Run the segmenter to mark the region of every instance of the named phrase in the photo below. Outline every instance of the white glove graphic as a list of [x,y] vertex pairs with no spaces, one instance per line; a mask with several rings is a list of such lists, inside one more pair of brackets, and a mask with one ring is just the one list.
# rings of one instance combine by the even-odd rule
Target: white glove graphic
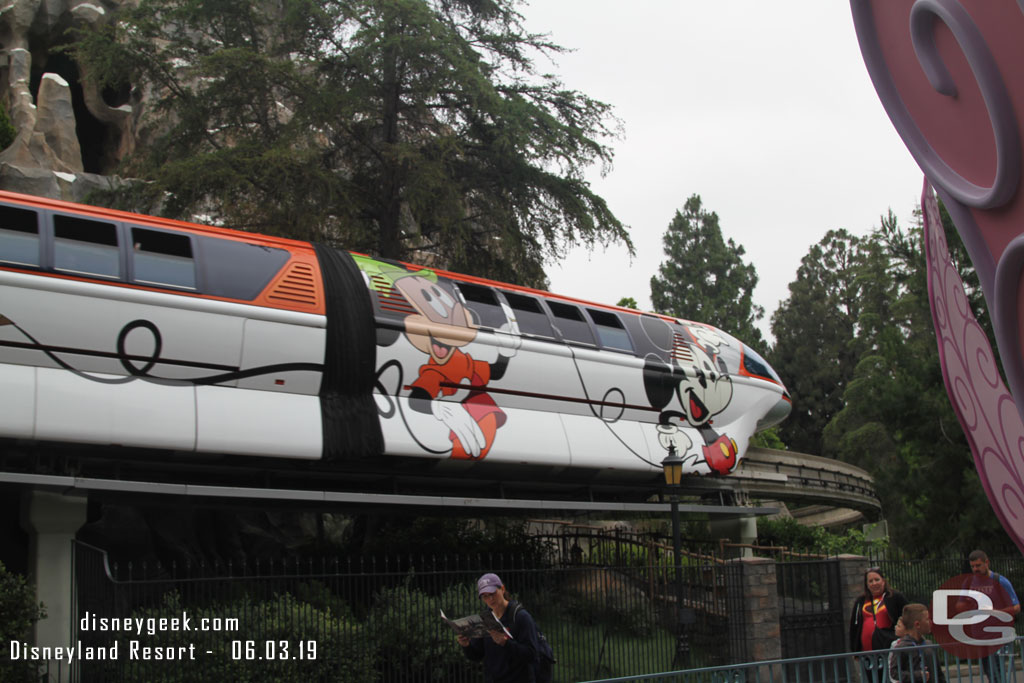
[[674,424],[663,425],[659,424],[656,428],[658,432],[658,439],[663,448],[668,450],[670,445],[674,443],[677,455],[682,456],[686,454],[692,446],[692,440]]
[[521,338],[519,334],[517,325],[513,322],[509,322],[496,329],[494,337],[497,343],[497,351],[499,356],[508,357],[514,356],[521,346]]
[[432,413],[435,417],[449,428],[462,445],[465,451],[475,458],[479,456],[485,445],[485,438],[478,424],[463,406],[459,403],[437,400],[433,400],[431,404]]

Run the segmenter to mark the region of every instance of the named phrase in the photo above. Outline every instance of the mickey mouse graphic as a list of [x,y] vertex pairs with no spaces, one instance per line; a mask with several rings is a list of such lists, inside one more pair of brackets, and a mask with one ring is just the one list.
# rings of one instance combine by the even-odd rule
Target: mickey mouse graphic
[[[419,367],[416,378],[408,385],[410,406],[416,411],[432,415],[450,430],[449,438],[452,444],[451,458],[482,460],[492,447],[497,430],[507,421],[506,415],[485,390],[490,381],[500,379],[504,374],[510,358],[516,354],[521,342],[512,322],[493,332],[497,349],[497,359],[490,363],[475,359],[460,349],[476,339],[478,326],[471,311],[454,294],[437,281],[434,271],[418,271],[395,278],[394,286],[417,312],[404,317],[405,338],[417,349],[428,355],[427,363]],[[469,394],[460,400],[443,400],[467,389]]]
[[712,327],[696,324],[690,324],[684,326],[686,330],[693,339],[696,344],[706,352],[709,357],[713,359],[718,367],[722,372],[726,372],[726,364],[719,355],[721,347],[728,344],[719,331]]
[[[734,470],[738,462],[738,449],[735,441],[727,436],[718,434],[711,426],[713,416],[723,411],[732,399],[732,383],[730,377],[724,374],[713,356],[699,344],[687,343],[669,364],[652,354],[647,357],[644,369],[644,385],[650,405],[660,411],[657,428],[659,443],[667,450],[671,444],[684,458],[684,467],[697,471],[707,468],[715,474],[727,474]],[[681,428],[681,424],[696,429],[704,439],[704,445],[697,450],[689,437]]]

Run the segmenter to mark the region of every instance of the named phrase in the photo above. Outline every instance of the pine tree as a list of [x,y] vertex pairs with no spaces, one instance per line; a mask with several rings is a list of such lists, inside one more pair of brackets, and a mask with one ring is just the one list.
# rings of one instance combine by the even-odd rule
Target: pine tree
[[[926,266],[920,225],[904,232],[891,214],[870,239],[859,277],[873,287],[862,286],[862,311],[857,331],[863,352],[843,395],[844,407],[831,419],[823,434],[823,453],[855,464],[871,471],[893,539],[904,549],[934,554],[969,546],[1008,547],[1009,541],[986,499],[974,467],[970,449],[951,406],[942,377],[928,298]],[[980,292],[958,235],[944,212],[942,219],[951,250],[968,285],[968,300],[977,311],[981,306]]]
[[861,310],[860,271],[860,240],[844,230],[831,230],[802,259],[796,278],[789,286],[789,296],[772,316],[772,331],[776,342],[767,358],[788,388],[793,402],[793,411],[779,427],[781,437],[793,450],[813,454],[822,453],[821,435],[829,421],[843,406],[843,393],[856,367],[860,352],[856,332]]
[[764,342],[760,331],[754,324],[764,316],[763,308],[753,303],[752,294],[758,280],[755,267],[743,261],[744,247],[723,238],[717,214],[704,210],[700,196],[695,194],[687,200],[682,211],[677,211],[663,238],[665,260],[659,267],[658,274],[651,278],[651,301],[656,311],[677,317],[712,324],[757,349],[763,350]]
[[152,93],[151,119],[141,123],[150,138],[135,150],[123,172],[146,181],[120,203],[177,217],[203,214],[227,226],[322,240],[378,256],[431,263],[470,273],[530,284],[545,284],[542,264],[572,246],[630,242],[627,231],[582,176],[593,163],[607,170],[613,154],[605,142],[618,131],[610,107],[535,71],[532,59],[560,52],[561,48],[524,29],[513,0],[294,0],[141,0],[137,7],[123,9],[106,25],[80,34],[74,55],[100,83]]

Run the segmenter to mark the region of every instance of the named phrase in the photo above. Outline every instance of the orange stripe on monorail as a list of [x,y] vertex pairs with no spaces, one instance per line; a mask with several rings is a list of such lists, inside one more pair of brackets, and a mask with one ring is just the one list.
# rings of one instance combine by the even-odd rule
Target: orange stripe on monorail
[[[46,198],[0,190],[0,200],[35,208],[79,214],[85,216],[217,237],[264,246],[276,247],[288,251],[292,256],[263,292],[253,301],[237,300],[197,293],[151,287],[128,282],[89,278],[25,269],[11,268],[21,272],[93,282],[101,282],[105,284],[214,300],[238,301],[259,306],[325,314],[325,307],[319,263],[310,242],[227,228],[211,226]],[[598,303],[527,287],[420,265],[398,262],[412,272],[428,270],[451,280],[477,284],[569,303],[631,315],[649,315],[670,323],[693,322],[657,313],[646,313],[618,306]],[[311,269],[313,280],[307,294],[297,296],[284,287],[289,272],[304,264]]]
[[148,286],[127,281],[84,277],[70,274],[4,266],[5,269],[39,276],[94,283],[160,293],[211,300],[243,303],[258,306],[324,315],[326,310],[319,263],[311,243],[292,239],[268,236],[258,233],[204,225],[29,195],[0,190],[0,201],[36,209],[53,211],[147,227],[163,228],[186,233],[215,237],[261,246],[279,248],[290,253],[289,259],[259,295],[252,300],[233,299],[194,292]]

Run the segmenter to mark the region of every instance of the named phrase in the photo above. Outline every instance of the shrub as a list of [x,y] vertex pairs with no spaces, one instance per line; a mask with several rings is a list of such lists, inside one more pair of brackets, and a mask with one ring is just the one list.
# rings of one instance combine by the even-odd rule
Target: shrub
[[[31,635],[32,628],[36,621],[46,616],[43,603],[35,603],[35,593],[22,576],[10,573],[0,561],[0,642],[6,646],[12,641],[27,642]],[[36,662],[28,661],[10,661],[9,657],[0,658],[0,680],[15,682],[38,680]]]
[[845,553],[866,555],[876,553],[885,547],[886,543],[883,539],[869,540],[861,530],[849,529],[842,534],[830,532],[822,527],[807,527],[791,518],[772,520],[758,520],[759,544],[785,546],[792,549],[829,555]]
[[[121,680],[143,680],[155,683],[177,683],[185,681],[235,681],[241,683],[273,683],[279,681],[329,681],[343,683],[362,683],[373,678],[372,660],[362,627],[348,618],[317,607],[285,593],[268,600],[256,601],[244,599],[223,605],[184,608],[177,593],[166,594],[162,606],[134,611],[133,618],[172,618],[187,612],[192,624],[193,631],[171,630],[120,637],[118,666],[122,667]],[[140,645],[157,648],[187,648],[194,644],[195,659],[182,661],[132,661],[127,658],[131,639],[140,640]],[[203,618],[224,620],[238,617],[238,631],[198,632],[194,630]]]
[[448,617],[457,618],[480,609],[480,603],[465,599],[471,595],[463,589],[451,586],[439,599],[412,587],[413,576],[409,575],[398,587],[384,589],[376,594],[367,622],[367,630],[371,641],[378,645],[377,662],[381,680],[424,681],[444,681],[464,679],[480,666],[466,659],[452,632],[440,619],[440,612],[443,608]]

